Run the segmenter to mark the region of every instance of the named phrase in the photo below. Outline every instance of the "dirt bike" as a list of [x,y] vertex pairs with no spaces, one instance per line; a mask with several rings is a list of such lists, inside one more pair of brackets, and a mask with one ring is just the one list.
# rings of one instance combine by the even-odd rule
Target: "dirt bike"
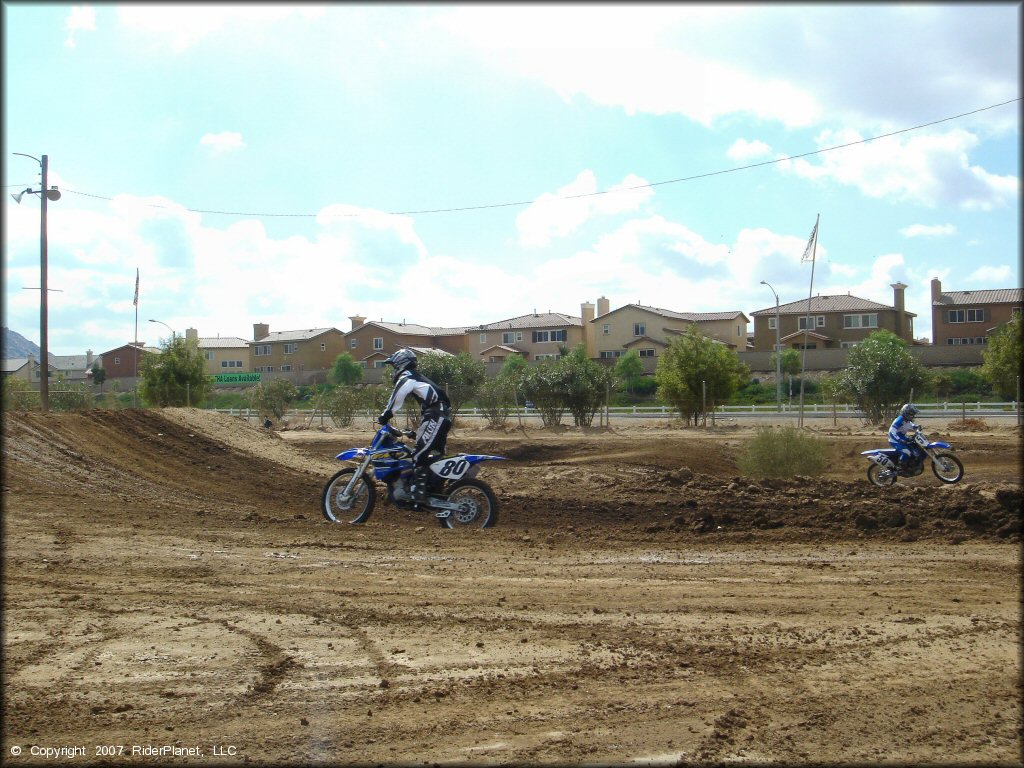
[[941,482],[949,484],[960,482],[964,473],[964,467],[959,458],[947,451],[952,450],[951,446],[944,442],[930,442],[920,430],[913,431],[914,452],[909,457],[898,463],[899,452],[895,449],[876,449],[860,452],[872,462],[867,471],[868,481],[877,486],[886,486],[893,485],[899,477],[912,477],[923,473],[925,459],[930,459],[933,472]]
[[497,523],[498,507],[492,488],[476,477],[483,461],[504,460],[504,457],[461,453],[447,456],[437,456],[429,465],[429,486],[426,500],[421,503],[414,500],[411,488],[414,470],[412,448],[395,438],[415,438],[415,432],[404,432],[383,424],[377,431],[369,447],[348,449],[335,457],[342,461],[358,460],[358,464],[338,471],[325,485],[322,497],[322,513],[331,522],[357,524],[365,523],[374,510],[377,493],[374,479],[386,485],[388,502],[401,509],[433,510],[441,526],[448,529],[466,526],[486,528]]

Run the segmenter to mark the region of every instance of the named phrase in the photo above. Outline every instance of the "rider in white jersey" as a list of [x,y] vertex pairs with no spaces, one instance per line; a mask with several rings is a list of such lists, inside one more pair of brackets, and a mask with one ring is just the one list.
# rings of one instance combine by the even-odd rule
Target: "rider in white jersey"
[[407,397],[412,396],[421,403],[421,421],[416,436],[416,443],[413,458],[415,468],[413,485],[411,489],[414,502],[421,503],[426,500],[429,474],[428,465],[431,451],[436,450],[444,454],[447,436],[451,423],[450,414],[450,400],[444,390],[416,369],[417,361],[415,353],[407,348],[402,348],[386,359],[383,364],[394,366],[394,389],[384,411],[377,419],[381,425],[387,424],[393,416],[403,405]]

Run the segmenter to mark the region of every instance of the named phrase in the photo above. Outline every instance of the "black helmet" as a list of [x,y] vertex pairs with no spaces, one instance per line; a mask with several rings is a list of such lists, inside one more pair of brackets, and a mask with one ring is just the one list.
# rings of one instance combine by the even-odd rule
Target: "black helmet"
[[417,364],[417,359],[416,355],[411,349],[405,348],[401,348],[385,359],[384,365],[390,365],[394,366],[394,371],[393,378],[396,382],[401,373],[409,369],[415,368]]
[[911,420],[919,413],[919,409],[913,405],[909,403],[903,405],[900,411],[900,415],[906,419]]

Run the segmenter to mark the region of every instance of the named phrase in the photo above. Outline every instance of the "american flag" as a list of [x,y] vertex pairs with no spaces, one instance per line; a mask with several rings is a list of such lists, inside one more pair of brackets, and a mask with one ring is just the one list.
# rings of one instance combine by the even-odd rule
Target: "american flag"
[[139,292],[139,269],[137,268],[136,282],[135,286],[135,290],[133,303],[136,307],[138,306]]
[[806,247],[801,259],[802,262],[810,261],[814,261],[814,247],[817,234],[817,220],[811,233]]

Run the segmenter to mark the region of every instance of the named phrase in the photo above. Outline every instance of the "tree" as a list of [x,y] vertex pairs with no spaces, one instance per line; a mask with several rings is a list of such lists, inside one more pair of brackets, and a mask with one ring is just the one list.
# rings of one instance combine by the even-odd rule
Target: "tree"
[[277,419],[283,418],[284,414],[297,397],[298,392],[296,387],[289,379],[277,378],[267,382],[262,382],[246,390],[246,395],[252,408],[258,411],[261,416],[266,417],[272,416]]
[[527,368],[521,382],[521,388],[525,399],[531,401],[540,414],[543,425],[547,427],[560,425],[566,408],[566,396],[568,385],[565,379],[566,368],[557,366],[552,360],[543,360],[537,365]]
[[106,373],[105,368],[102,367],[99,361],[95,361],[90,369],[91,373],[91,379],[94,386],[99,386],[101,394],[103,391],[103,387],[106,377]]
[[984,376],[1003,399],[1017,398],[1017,384],[1024,358],[1024,341],[1022,341],[1022,321],[1019,316],[1001,327],[989,337],[986,347],[982,354],[983,360],[981,371]]
[[597,410],[606,398],[613,377],[612,370],[587,357],[585,344],[580,344],[556,362],[556,368],[560,369],[565,388],[566,406],[573,416],[575,426],[589,427]]
[[802,366],[802,358],[799,350],[791,348],[787,348],[780,352],[773,352],[770,358],[770,367],[775,371],[777,355],[781,355],[781,360],[780,369],[783,374],[795,375],[801,372]]
[[625,384],[628,392],[632,393],[637,383],[643,375],[643,362],[636,350],[630,350],[619,357],[614,366],[614,374],[617,379]]
[[724,402],[751,376],[749,370],[728,347],[703,335],[695,326],[687,326],[685,333],[673,339],[658,362],[655,377],[658,384],[658,394],[661,399],[673,405],[688,425],[692,420],[695,425],[705,409],[705,391],[707,396],[707,403]]
[[454,356],[429,352],[418,356],[417,369],[444,389],[447,393],[451,402],[451,415],[454,420],[462,404],[473,398],[486,377],[486,368],[483,361],[474,358],[466,352],[461,352]]
[[144,403],[162,407],[191,405],[205,402],[213,388],[213,380],[206,370],[206,362],[197,342],[183,337],[172,337],[158,354],[144,354],[142,360],[139,393]]
[[363,376],[363,367],[347,352],[342,352],[336,357],[329,375],[329,380],[336,384],[346,386],[355,384],[361,381]]
[[850,398],[872,423],[882,423],[893,418],[900,404],[909,401],[912,391],[921,392],[928,379],[927,373],[917,360],[911,355],[904,340],[887,330],[880,330],[873,333],[862,342],[850,350],[846,369],[837,376],[837,390]]

